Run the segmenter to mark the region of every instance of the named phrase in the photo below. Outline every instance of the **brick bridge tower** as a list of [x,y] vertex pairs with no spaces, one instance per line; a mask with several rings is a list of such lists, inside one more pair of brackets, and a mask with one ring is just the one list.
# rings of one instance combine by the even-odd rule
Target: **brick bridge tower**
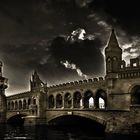
[[2,63],[0,60],[0,123],[5,123],[6,119],[6,110],[7,108],[6,105],[7,107],[6,102],[5,89],[8,87],[7,84],[8,79],[2,76]]
[[105,49],[106,65],[106,72],[107,78],[118,78],[116,77],[118,72],[119,72],[121,66],[122,56],[122,50],[119,46],[114,30],[113,28],[112,30],[108,44],[108,45]]

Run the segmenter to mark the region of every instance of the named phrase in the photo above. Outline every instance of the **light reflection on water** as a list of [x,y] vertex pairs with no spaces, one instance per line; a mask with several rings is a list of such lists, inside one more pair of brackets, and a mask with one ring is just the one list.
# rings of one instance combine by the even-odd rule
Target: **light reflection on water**
[[92,130],[92,128],[67,127],[49,127],[45,126],[31,127],[15,127],[6,125],[4,126],[0,126],[0,140],[24,140],[22,139],[31,140],[114,140],[127,139],[131,139],[133,140],[137,138],[127,136],[112,136],[108,137],[104,135],[105,136],[96,135]]

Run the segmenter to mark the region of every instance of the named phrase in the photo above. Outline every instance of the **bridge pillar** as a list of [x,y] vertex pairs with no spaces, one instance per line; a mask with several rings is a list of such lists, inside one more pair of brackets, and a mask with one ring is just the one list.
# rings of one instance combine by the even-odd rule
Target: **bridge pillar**
[[64,108],[64,96],[62,96],[62,108]]
[[110,120],[106,122],[106,127],[105,132],[108,134],[130,134],[131,132],[131,126],[126,122],[128,121],[122,122],[114,118],[113,118],[111,119]]
[[72,97],[71,102],[71,108],[74,108],[74,101]]

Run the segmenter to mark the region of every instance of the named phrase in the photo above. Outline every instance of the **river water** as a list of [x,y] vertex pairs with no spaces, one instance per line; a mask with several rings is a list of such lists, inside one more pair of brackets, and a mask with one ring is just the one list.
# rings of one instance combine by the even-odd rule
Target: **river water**
[[140,137],[130,136],[126,136],[118,135],[112,136],[114,135],[107,136],[103,134],[97,133],[93,133],[95,132],[91,129],[93,128],[77,127],[56,127],[40,126],[32,127],[17,126],[3,125],[4,126],[0,126],[0,140],[24,140],[22,139],[31,140],[114,140],[127,139],[136,140],[140,139]]

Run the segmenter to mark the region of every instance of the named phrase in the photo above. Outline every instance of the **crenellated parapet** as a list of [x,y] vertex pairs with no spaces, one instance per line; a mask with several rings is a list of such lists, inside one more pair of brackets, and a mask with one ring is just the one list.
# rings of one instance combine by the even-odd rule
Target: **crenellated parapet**
[[126,66],[126,62],[124,60],[121,62],[121,66],[120,70],[118,74],[118,78],[122,79],[133,78],[131,79],[135,78],[139,78],[140,76],[140,62],[139,58],[132,58],[134,59],[130,59],[130,64],[129,62],[128,66]]
[[31,92],[30,91],[27,91],[19,93],[13,95],[7,96],[7,100],[17,99],[26,97],[30,96]]
[[93,78],[82,80],[69,82],[57,85],[53,85],[49,87],[48,86],[48,91],[52,91],[60,89],[70,88],[77,87],[81,86],[94,84],[98,84],[102,82],[105,82],[105,78],[103,77],[96,77],[98,78]]
[[123,59],[121,62],[121,66],[120,71],[131,70],[133,70],[140,69],[140,62],[139,58],[132,58],[134,59],[130,59],[130,61],[128,65],[126,67],[126,63]]

